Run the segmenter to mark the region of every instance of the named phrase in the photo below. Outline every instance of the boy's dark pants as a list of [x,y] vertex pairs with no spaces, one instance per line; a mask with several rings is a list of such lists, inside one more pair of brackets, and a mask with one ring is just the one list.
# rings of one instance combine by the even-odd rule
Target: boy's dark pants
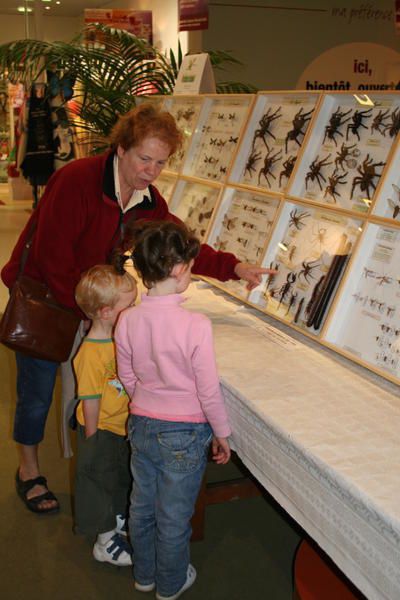
[[77,432],[77,459],[75,485],[75,530],[80,533],[89,534],[97,534],[106,532],[116,528],[116,514],[127,515],[129,498],[132,482],[129,465],[130,461],[129,447],[125,437],[113,433],[105,430],[99,430],[87,439],[85,437],[84,427],[78,425]]

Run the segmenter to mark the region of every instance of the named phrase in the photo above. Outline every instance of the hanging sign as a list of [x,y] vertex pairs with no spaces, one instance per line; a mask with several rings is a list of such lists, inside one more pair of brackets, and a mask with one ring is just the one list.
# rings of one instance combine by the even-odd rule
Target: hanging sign
[[179,31],[188,31],[208,29],[208,0],[178,0],[179,16]]
[[125,10],[117,9],[84,9],[84,20],[86,24],[93,23],[103,24],[107,26],[125,30],[139,38],[147,40],[151,44],[153,43],[152,24],[152,11]]
[[215,93],[216,89],[214,75],[209,56],[207,53],[203,53],[184,56],[176,81],[174,89],[174,94],[188,94],[211,93]]

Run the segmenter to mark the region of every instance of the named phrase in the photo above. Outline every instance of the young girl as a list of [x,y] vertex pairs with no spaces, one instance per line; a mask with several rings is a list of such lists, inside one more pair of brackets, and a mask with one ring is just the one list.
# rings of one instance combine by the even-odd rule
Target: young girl
[[132,450],[131,467],[134,481],[131,498],[129,525],[133,545],[135,588],[141,591],[156,590],[157,600],[175,600],[195,582],[196,570],[189,563],[190,522],[206,465],[209,446],[212,440],[213,459],[220,464],[226,464],[231,456],[228,441],[230,429],[220,390],[214,355],[211,322],[203,315],[186,310],[181,306],[184,299],[181,295],[189,285],[192,265],[199,251],[199,242],[183,225],[170,222],[152,222],[138,227],[134,232],[132,260],[148,291],[147,295],[143,294],[141,304],[121,314],[115,334],[118,374],[130,398],[128,432]]

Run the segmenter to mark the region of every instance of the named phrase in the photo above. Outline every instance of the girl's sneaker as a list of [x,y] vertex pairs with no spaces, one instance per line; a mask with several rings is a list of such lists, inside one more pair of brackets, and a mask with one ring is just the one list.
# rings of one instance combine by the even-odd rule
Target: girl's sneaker
[[195,569],[193,565],[189,564],[187,572],[187,576],[186,581],[182,587],[174,595],[170,596],[162,596],[157,591],[156,596],[156,600],[175,600],[181,596],[184,592],[192,586],[196,579],[197,574]]
[[143,592],[149,592],[154,590],[155,588],[156,587],[154,582],[150,584],[140,584],[139,582],[135,581],[134,585],[136,590]]
[[125,537],[115,533],[112,537],[103,543],[97,540],[93,548],[93,555],[96,560],[102,562],[106,562],[118,566],[132,566],[132,551]]

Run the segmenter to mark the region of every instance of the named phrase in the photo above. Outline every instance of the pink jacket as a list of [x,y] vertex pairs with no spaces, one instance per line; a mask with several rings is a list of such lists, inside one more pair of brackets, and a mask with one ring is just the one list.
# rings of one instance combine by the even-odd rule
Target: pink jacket
[[216,437],[227,437],[231,433],[220,388],[215,359],[211,323],[206,316],[186,310],[180,304],[186,299],[178,294],[162,296],[148,296],[143,294],[141,304],[125,311],[120,316],[115,334],[118,375],[131,399],[129,407],[131,414],[140,415],[162,420],[185,422],[209,422]]

